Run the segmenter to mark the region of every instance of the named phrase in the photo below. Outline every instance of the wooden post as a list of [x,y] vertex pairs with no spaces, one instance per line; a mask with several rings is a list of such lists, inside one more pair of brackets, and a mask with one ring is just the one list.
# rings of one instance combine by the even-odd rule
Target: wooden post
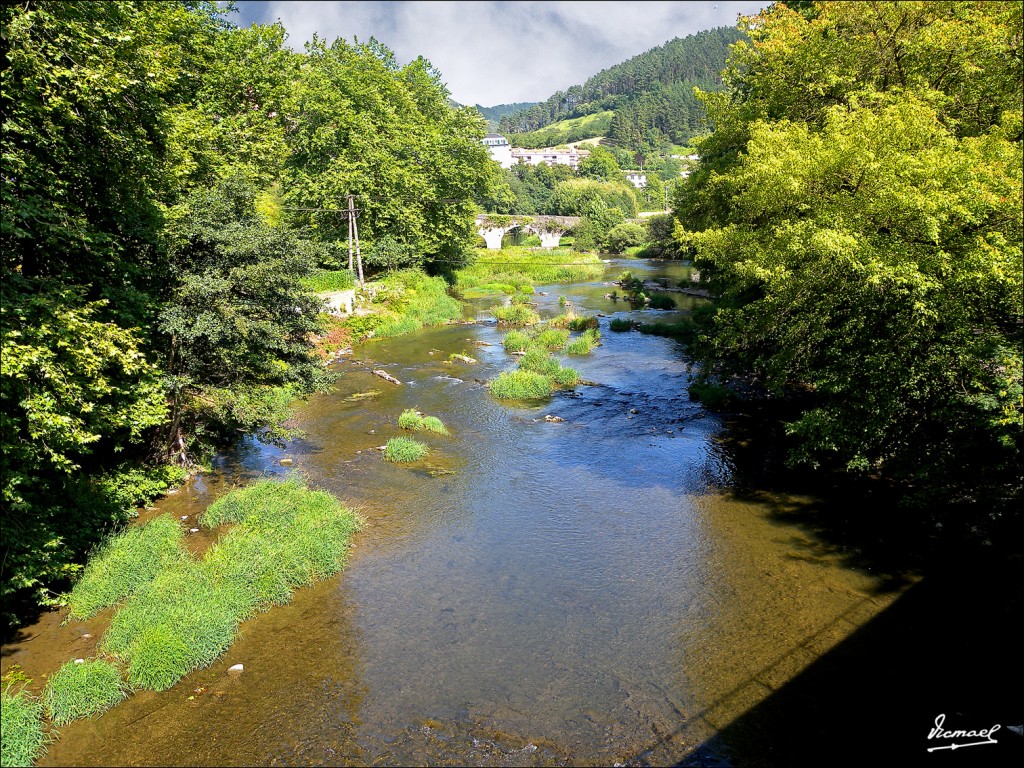
[[358,278],[360,287],[365,287],[359,240],[357,221],[357,213],[354,207],[354,195],[348,195],[348,214],[352,230],[354,234],[356,256],[358,271]]
[[349,194],[348,197],[348,211],[346,217],[348,221],[348,252],[349,256],[348,263],[349,272],[353,270],[353,225],[354,219],[353,214],[354,206],[353,195]]

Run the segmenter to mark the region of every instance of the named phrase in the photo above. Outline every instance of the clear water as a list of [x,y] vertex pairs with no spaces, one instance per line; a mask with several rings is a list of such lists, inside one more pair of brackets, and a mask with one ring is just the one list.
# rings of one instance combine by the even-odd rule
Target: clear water
[[[623,268],[651,277],[686,278],[680,264],[610,262],[603,282],[541,288],[540,313],[556,315],[561,294],[585,311],[602,313],[603,344],[586,357],[566,358],[592,384],[532,406],[493,400],[484,383],[515,364],[485,310],[493,301],[476,301],[467,312],[481,321],[368,344],[337,366],[342,375],[334,392],[314,398],[297,416],[306,436],[283,451],[248,443],[223,459],[217,471],[161,502],[159,512],[194,515],[230,485],[258,475],[297,471],[359,510],[367,522],[343,575],[297,593],[294,602],[248,622],[224,658],[163,694],[139,693],[101,718],[68,726],[42,765],[425,764],[557,765],[664,764],[681,760],[698,744],[776,689],[892,600],[872,575],[849,568],[817,547],[809,533],[776,520],[779,508],[812,506],[813,499],[762,496],[757,502],[731,494],[733,463],[721,440],[722,425],[687,396],[688,369],[680,346],[670,339],[608,331],[609,319],[629,312],[629,306],[604,297]],[[60,627],[53,621],[4,656],[28,669],[91,653],[105,619]],[[378,453],[406,407],[441,417],[453,434],[423,437],[433,453],[414,467],[387,464]],[[373,375],[370,368],[382,368],[405,383],[399,388]],[[631,316],[667,320],[673,312],[643,311]],[[445,363],[453,352],[474,357],[478,363]],[[236,662],[246,666],[240,678],[226,674]],[[696,300],[676,294],[680,312]],[[352,398],[375,389],[379,396]]]

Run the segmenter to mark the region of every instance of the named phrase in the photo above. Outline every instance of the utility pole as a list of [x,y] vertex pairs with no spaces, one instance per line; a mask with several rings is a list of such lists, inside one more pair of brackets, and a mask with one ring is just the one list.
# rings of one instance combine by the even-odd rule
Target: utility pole
[[357,223],[357,219],[358,213],[354,206],[354,194],[349,194],[347,199],[348,205],[347,216],[349,223],[349,269],[352,270],[352,246],[354,237],[356,259],[358,268],[358,276],[359,284],[361,288],[365,287],[364,280]]

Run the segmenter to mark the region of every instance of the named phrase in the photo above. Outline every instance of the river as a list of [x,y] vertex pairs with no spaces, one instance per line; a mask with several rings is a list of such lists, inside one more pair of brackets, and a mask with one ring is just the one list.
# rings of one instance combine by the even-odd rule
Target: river
[[[609,319],[627,316],[630,306],[604,298],[624,267],[647,277],[682,278],[686,268],[677,264],[612,261],[602,282],[537,288],[540,314],[554,316],[562,294],[587,313],[601,312],[602,347],[569,361],[589,383],[539,406],[512,406],[492,399],[484,383],[515,364],[482,300],[466,310],[479,321],[366,344],[336,365],[341,376],[333,393],[314,397],[296,416],[306,436],[281,450],[246,442],[206,474],[160,502],[155,512],[192,517],[226,489],[255,477],[296,471],[360,511],[366,523],[342,575],[298,592],[292,603],[244,623],[234,646],[212,667],[192,673],[168,692],[136,694],[102,717],[65,727],[39,765],[433,764],[542,765],[670,764],[684,759],[718,731],[767,697],[896,599],[900,590],[828,548],[783,513],[815,504],[812,498],[735,491],[735,459],[720,420],[687,397],[687,362],[678,343],[668,338],[608,331]],[[63,626],[50,614],[4,650],[5,669],[18,662],[30,675],[93,652],[106,618]],[[407,407],[442,418],[452,435],[426,437],[432,455],[412,468],[385,463],[376,448],[398,433],[397,416]],[[382,368],[405,384],[396,387],[371,374],[366,366]],[[672,312],[643,311],[630,316],[670,320]],[[477,363],[446,362],[454,352],[476,358]],[[226,674],[238,662],[246,669],[240,677]],[[696,301],[678,295],[680,312]]]

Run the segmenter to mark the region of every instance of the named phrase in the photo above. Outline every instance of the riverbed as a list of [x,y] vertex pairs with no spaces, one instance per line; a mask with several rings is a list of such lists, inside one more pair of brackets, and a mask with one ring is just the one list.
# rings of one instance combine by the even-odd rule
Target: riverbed
[[[282,450],[247,441],[151,512],[193,518],[218,494],[257,477],[297,472],[359,511],[366,523],[342,575],[298,592],[292,603],[246,622],[224,658],[163,693],[138,693],[100,718],[66,726],[39,765],[613,765],[670,764],[684,760],[891,604],[905,587],[859,567],[785,514],[820,503],[812,497],[736,490],[736,461],[722,422],[687,395],[690,373],[682,348],[674,339],[608,330],[613,317],[671,321],[700,300],[674,293],[678,311],[637,310],[606,296],[625,267],[645,278],[686,279],[686,267],[665,262],[611,261],[602,279],[589,284],[540,286],[535,298],[542,317],[558,315],[560,295],[588,314],[600,313],[602,344],[588,356],[566,358],[587,383],[539,405],[507,404],[491,398],[485,383],[517,363],[500,345],[503,334],[486,311],[493,299],[469,303],[466,323],[365,344],[337,363],[338,386],[301,407],[295,419],[306,435]],[[60,626],[60,616],[49,615],[4,650],[4,669],[18,662],[31,677],[93,652],[107,617]],[[442,418],[452,434],[425,437],[432,454],[413,466],[387,464],[377,449],[399,431],[396,418],[408,407]],[[371,374],[375,367],[404,382],[399,387]],[[228,675],[228,667],[242,663],[242,676]],[[477,362],[449,361],[453,353]]]

